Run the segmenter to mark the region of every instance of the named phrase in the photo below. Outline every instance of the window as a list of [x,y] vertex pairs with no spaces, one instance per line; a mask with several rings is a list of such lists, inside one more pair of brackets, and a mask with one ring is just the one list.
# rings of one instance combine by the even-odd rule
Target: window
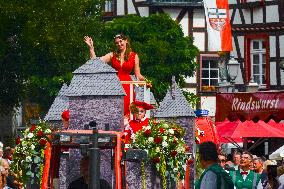
[[217,86],[219,82],[219,74],[218,61],[218,57],[213,55],[214,56],[201,56],[201,61],[200,59],[201,65],[200,75],[201,83],[201,88],[202,92],[214,92],[215,90],[215,86]]
[[266,83],[266,48],[265,46],[266,44],[264,40],[251,40],[251,56],[251,76],[254,80],[254,82],[256,82],[261,85],[267,84]]
[[245,72],[246,80],[245,78],[246,83],[249,83],[251,79],[252,79],[261,86],[269,89],[270,85],[270,68],[269,61],[268,57],[270,56],[269,53],[269,38],[268,34],[247,34],[249,35],[245,35]]
[[103,11],[105,16],[112,16],[114,11],[114,1],[112,0],[105,0],[105,5],[104,3]]

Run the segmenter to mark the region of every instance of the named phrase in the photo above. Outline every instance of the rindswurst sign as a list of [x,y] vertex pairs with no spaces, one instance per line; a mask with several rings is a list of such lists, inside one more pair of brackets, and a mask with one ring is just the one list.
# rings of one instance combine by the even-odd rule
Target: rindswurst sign
[[273,119],[278,122],[284,118],[284,91],[275,91],[271,92],[267,92],[247,93],[220,93],[216,94],[216,123],[225,120],[226,118],[230,120],[235,120],[240,119],[241,121],[248,120],[258,120],[269,121],[269,119]]

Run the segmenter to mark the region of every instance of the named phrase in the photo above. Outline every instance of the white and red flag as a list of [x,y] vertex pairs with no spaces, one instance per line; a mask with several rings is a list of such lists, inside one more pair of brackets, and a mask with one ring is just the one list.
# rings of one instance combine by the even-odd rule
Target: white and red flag
[[232,39],[230,21],[229,9],[228,0],[203,0],[204,6],[207,25],[208,39],[208,45],[209,51],[232,51]]

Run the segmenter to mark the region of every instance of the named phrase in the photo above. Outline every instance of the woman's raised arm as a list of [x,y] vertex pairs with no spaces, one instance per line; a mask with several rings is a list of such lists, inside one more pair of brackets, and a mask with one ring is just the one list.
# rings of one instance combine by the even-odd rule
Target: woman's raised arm
[[[91,59],[95,59],[96,58],[96,54],[95,53],[93,41],[91,37],[87,36],[84,37],[84,42],[88,45],[90,53],[90,57]],[[108,63],[110,62],[113,55],[113,53],[111,52],[99,58],[104,62]]]

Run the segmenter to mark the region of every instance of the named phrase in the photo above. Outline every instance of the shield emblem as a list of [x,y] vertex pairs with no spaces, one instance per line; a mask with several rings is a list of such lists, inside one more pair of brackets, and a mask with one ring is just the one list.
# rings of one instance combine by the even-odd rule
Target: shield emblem
[[209,8],[208,9],[208,14],[209,22],[211,26],[214,30],[220,31],[224,30],[226,22],[227,17],[226,10],[226,9]]

